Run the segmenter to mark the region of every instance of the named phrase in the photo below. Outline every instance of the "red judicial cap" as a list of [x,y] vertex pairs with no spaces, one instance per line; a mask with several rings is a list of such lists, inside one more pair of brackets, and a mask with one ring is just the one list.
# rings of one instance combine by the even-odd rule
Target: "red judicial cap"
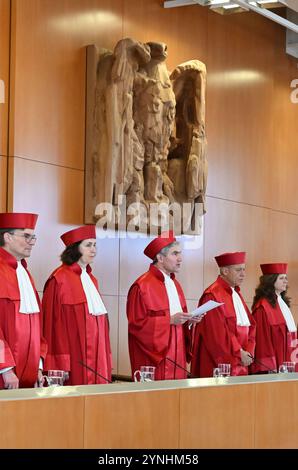
[[215,257],[215,259],[219,267],[229,266],[231,265],[244,264],[245,262],[246,256],[246,252],[234,252],[232,253],[224,253]]
[[260,265],[262,272],[264,275],[269,274],[286,274],[287,272],[288,264],[286,263],[269,263],[265,264],[262,264]]
[[0,229],[13,229],[15,228],[20,229],[24,229],[28,228],[30,229],[34,229],[37,221],[38,215],[30,213],[0,213]]
[[161,233],[161,235],[152,240],[147,246],[144,251],[144,254],[153,260],[154,260],[156,256],[163,248],[176,241],[176,239],[172,230],[170,231],[166,231]]
[[67,246],[83,240],[92,238],[95,239],[96,237],[96,232],[95,225],[85,225],[69,231],[61,235],[61,239],[64,243]]

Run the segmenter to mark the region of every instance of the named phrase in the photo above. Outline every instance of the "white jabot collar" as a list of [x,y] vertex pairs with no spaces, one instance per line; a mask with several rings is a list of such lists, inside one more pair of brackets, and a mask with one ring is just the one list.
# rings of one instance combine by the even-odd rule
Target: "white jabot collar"
[[240,326],[250,326],[250,322],[246,311],[242,301],[237,291],[233,288],[232,289],[232,298],[236,315],[237,321],[237,325]]
[[179,312],[182,312],[182,309],[179,297],[176,286],[174,282],[169,275],[165,274],[164,272],[160,270],[164,276],[166,290],[169,302],[170,314],[171,316],[174,315]]
[[281,310],[287,326],[289,332],[296,332],[297,330],[291,311],[286,303],[280,295],[277,296],[278,300],[278,303]]
[[107,312],[103,302],[99,293],[90,277],[85,268],[82,268],[81,279],[82,285],[86,298],[88,306],[89,313],[96,316],[106,314]]
[[19,312],[25,314],[39,313],[39,308],[35,293],[32,285],[31,281],[27,272],[20,261],[18,261],[18,265],[16,271],[18,283],[20,294],[20,307]]

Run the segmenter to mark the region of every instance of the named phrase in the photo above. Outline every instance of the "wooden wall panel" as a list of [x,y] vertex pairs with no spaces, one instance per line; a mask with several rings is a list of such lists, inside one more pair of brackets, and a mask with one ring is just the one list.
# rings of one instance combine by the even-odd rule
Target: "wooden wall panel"
[[180,414],[181,418],[180,429],[180,448],[195,448],[199,449],[208,448],[252,448],[254,439],[254,390],[252,385],[240,385],[242,386],[214,387],[200,388],[198,397],[198,390],[192,390],[186,389],[180,391],[181,397],[181,410]]
[[122,0],[74,0],[31,0],[27,2],[14,0],[13,61],[14,79],[12,113],[13,124],[10,139],[10,154],[40,161],[53,163],[83,170],[84,164],[85,112],[85,45],[96,42],[102,47],[113,46],[121,36],[122,18]]
[[242,15],[233,15],[229,18],[210,13],[208,17],[209,22],[210,40],[208,51],[208,87],[207,114],[208,152],[210,169],[207,194],[236,201],[268,206],[274,195],[274,191],[270,186],[270,165],[272,161],[273,132],[272,121],[267,117],[272,115],[273,93],[273,83],[272,70],[274,58],[274,43],[271,38],[279,27],[272,22],[263,20],[256,15],[250,15],[250,24],[243,24]]
[[267,262],[288,262],[289,264],[290,295],[294,304],[298,304],[298,292],[296,288],[298,281],[297,251],[296,234],[298,230],[298,216],[277,212],[267,209],[208,197],[208,215],[205,221],[205,248],[204,281],[205,287],[214,281],[219,272],[214,259],[215,255],[229,251],[247,251],[247,261],[246,278],[241,288],[247,301],[252,301],[257,283],[261,274],[259,264]]
[[288,55],[284,56],[284,44],[277,42],[276,47],[276,67],[274,67],[274,84],[273,111],[272,119],[274,130],[274,137],[273,142],[274,148],[271,157],[271,165],[276,166],[276,171],[274,175],[274,179],[271,179],[271,184],[274,189],[274,208],[281,210],[286,210],[292,213],[298,214],[298,201],[296,197],[292,197],[297,193],[297,181],[296,176],[298,161],[298,141],[295,137],[298,133],[298,103],[293,103],[290,98],[293,90],[290,86],[292,80],[298,79],[298,75],[297,60],[295,60]]
[[119,256],[120,248],[119,246],[120,242],[117,235],[113,232],[105,232],[102,230],[97,230],[97,255],[93,265],[93,274],[99,279],[100,293],[111,296],[118,296],[119,288]]
[[45,223],[45,229],[48,221],[73,225],[81,223],[83,210],[83,171],[75,170],[52,165],[48,165],[16,157],[10,161],[13,168],[12,180],[9,185],[13,186],[13,198],[10,202],[15,211],[20,211],[22,207],[24,211],[36,211],[41,214],[39,224]]
[[84,397],[69,397],[66,399],[60,398],[25,400],[17,400],[9,402],[0,402],[1,426],[2,431],[0,434],[0,448],[12,448],[25,449],[40,448],[49,449],[53,448],[70,449],[83,447],[83,427]]
[[122,393],[110,395],[90,396],[85,398],[84,448],[116,448],[121,449],[140,448],[173,449],[178,448],[179,408],[179,390],[163,392],[163,391],[135,393]]
[[[295,405],[298,389],[298,383],[285,382],[277,384],[259,384],[256,390],[256,412],[255,435],[255,448],[274,448],[276,449],[297,448],[298,411]],[[292,404],[289,410],[289,403]]]
[[[0,155],[4,155],[7,156],[8,146],[8,107],[9,85],[9,45],[10,23],[10,0],[0,0],[0,79],[4,83],[4,96],[5,100],[4,104],[0,98]],[[2,82],[1,90],[3,86]]]
[[[148,1],[146,0],[124,0],[124,12],[123,37],[131,37],[145,42],[150,41],[156,41],[165,42],[168,47],[168,53],[167,66],[172,71],[178,64],[191,59],[197,59],[205,62],[207,58],[207,9],[199,6],[193,6],[186,8],[163,9],[163,1],[157,0]],[[183,14],[183,21],[180,20]]]
[[9,45],[10,23],[10,0],[0,0],[0,82],[1,80],[0,87],[1,87],[0,94],[0,211],[5,211],[7,202],[7,165],[8,145],[8,111],[9,89]]
[[[294,318],[294,320],[297,326],[298,324],[298,305],[296,305],[292,303],[291,306],[291,311]],[[298,361],[298,353],[297,355],[297,363]],[[291,292],[291,289],[288,291]],[[294,288],[297,286],[293,286]]]
[[13,188],[10,204],[14,211],[39,213],[39,217],[36,229],[38,240],[33,250],[29,265],[36,281],[37,290],[42,291],[44,283],[51,272],[60,262],[59,257],[65,246],[59,238],[62,233],[83,222],[83,171],[75,170],[24,159],[10,157],[10,188]]
[[197,301],[204,288],[203,280],[204,276],[204,267],[203,232],[200,236],[192,237],[184,239],[185,238],[180,239],[180,242],[182,250],[182,264],[181,269],[177,275],[177,277],[183,288],[186,299],[192,299]]
[[[298,148],[297,139],[290,138],[295,128],[297,133],[298,107],[290,103],[290,80],[293,75],[296,61],[285,54],[285,41],[282,28],[270,21],[266,21],[258,15],[232,15],[228,18],[210,12],[209,16],[208,73],[207,124],[209,169],[208,194],[214,196],[276,209],[298,213],[298,200],[292,196],[296,181],[297,154]],[[276,80],[274,71],[278,71],[281,63],[282,77]],[[277,43],[279,46],[277,59],[276,54]]]
[[0,156],[0,212],[5,212],[6,208],[6,198],[7,178],[7,157]]

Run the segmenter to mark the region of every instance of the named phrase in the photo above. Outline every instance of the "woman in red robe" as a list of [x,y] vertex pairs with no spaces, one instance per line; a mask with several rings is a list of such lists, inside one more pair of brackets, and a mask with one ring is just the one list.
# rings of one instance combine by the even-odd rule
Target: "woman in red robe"
[[92,274],[90,265],[94,260],[96,253],[96,233],[94,224],[77,228],[60,236],[67,247],[61,255],[62,265],[53,272],[45,284],[43,299],[44,317],[44,334],[48,342],[48,352],[45,363],[45,370],[63,370],[69,372],[69,380],[64,384],[71,385],[94,384],[105,384],[111,382],[111,352],[109,336],[109,328],[108,315],[99,293],[97,280]]
[[283,362],[288,361],[297,362],[297,329],[293,317],[289,308],[290,302],[286,293],[288,284],[287,273],[287,264],[283,263],[262,264],[261,269],[263,274],[260,278],[260,282],[256,290],[252,310],[257,325],[256,332],[256,338],[255,361],[251,367],[251,373],[266,373],[270,370],[274,370],[278,371],[279,367]]

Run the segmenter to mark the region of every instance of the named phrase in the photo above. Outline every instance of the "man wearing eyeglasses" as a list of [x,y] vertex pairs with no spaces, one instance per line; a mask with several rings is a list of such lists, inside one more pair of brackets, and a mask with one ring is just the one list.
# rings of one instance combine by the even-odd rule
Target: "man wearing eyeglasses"
[[46,351],[46,344],[41,335],[41,311],[40,302],[31,276],[27,269],[25,258],[29,258],[33,247],[36,241],[34,230],[38,215],[26,213],[0,213],[0,388],[12,389],[37,386],[40,382],[42,377],[42,364]]

